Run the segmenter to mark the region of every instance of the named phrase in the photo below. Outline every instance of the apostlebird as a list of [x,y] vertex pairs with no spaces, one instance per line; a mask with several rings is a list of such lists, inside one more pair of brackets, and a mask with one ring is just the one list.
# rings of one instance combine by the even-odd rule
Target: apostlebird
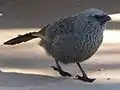
[[32,39],[37,38],[41,38],[41,40],[39,44],[41,46],[46,50],[46,52],[54,58],[56,63],[56,67],[54,66],[52,66],[53,69],[57,71],[63,76],[72,76],[70,73],[63,70],[60,65],[59,62],[61,62],[65,64],[74,63],[79,67],[81,72],[82,72],[82,76],[78,75],[76,75],[76,78],[82,80],[86,82],[93,82],[95,79],[88,78],[87,74],[85,72],[81,66],[80,63],[88,59],[97,51],[103,40],[103,33],[105,29],[107,20],[108,21],[111,20],[111,17],[107,14],[102,11],[102,10],[94,8],[92,8],[76,14],[70,17],[65,17],[51,24],[49,24],[43,27],[40,31],[36,32],[32,32],[22,35],[17,36],[17,37],[7,41],[3,44],[8,45],[13,45],[18,44],[22,42],[25,42]]

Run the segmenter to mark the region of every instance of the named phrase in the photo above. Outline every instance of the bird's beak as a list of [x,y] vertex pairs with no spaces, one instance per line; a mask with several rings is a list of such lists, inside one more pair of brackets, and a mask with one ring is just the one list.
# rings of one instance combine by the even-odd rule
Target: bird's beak
[[111,19],[112,18],[108,15],[105,15],[104,19],[107,21],[110,21]]
[[112,20],[112,18],[108,15],[107,14],[108,21]]

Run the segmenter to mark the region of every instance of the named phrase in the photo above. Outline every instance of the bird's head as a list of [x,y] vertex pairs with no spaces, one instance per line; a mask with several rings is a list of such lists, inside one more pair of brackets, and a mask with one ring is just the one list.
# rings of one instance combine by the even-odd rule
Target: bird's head
[[86,15],[88,18],[89,19],[92,21],[100,23],[102,25],[104,25],[106,22],[111,20],[111,17],[105,13],[103,11],[99,9],[91,8],[92,9],[88,9],[83,12],[85,16]]

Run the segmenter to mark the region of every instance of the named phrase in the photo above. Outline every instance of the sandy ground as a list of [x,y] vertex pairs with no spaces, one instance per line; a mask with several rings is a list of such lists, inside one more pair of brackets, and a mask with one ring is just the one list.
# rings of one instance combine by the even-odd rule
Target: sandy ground
[[[120,88],[120,54],[120,32],[118,31],[106,31],[104,34],[104,41],[103,43],[96,54],[88,60],[82,63],[82,65],[86,71],[89,76],[89,77],[93,77],[97,80],[93,83],[86,83],[72,78],[64,78],[60,76],[57,72],[53,71],[50,67],[51,65],[55,65],[53,58],[46,55],[45,51],[40,47],[37,44],[39,40],[38,39],[23,43],[19,45],[11,46],[2,46],[2,43],[6,40],[13,37],[23,33],[36,30],[37,29],[30,29],[20,30],[22,29],[14,30],[6,30],[2,29],[4,30],[0,30],[1,35],[0,38],[0,45],[1,43],[0,50],[0,71],[1,69],[0,76],[0,90],[75,90],[119,90]],[[79,70],[75,64],[63,65],[62,63],[61,65],[65,70],[70,72],[74,75],[79,74]]]

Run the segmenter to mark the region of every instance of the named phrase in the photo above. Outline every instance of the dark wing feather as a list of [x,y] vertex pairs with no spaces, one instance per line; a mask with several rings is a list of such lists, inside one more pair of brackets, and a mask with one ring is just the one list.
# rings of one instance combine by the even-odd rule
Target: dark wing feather
[[75,21],[74,23],[74,17],[66,17],[68,18],[63,18],[57,21],[52,24],[51,23],[51,27],[50,25],[46,31],[46,36],[50,39],[48,40],[53,40],[57,37],[70,34],[73,33],[74,33],[75,29],[74,30],[74,25]]
[[33,35],[31,34],[35,32],[30,32],[31,33],[27,33],[23,35],[19,35],[16,37],[5,42],[4,41],[4,45],[13,45],[18,44],[24,42],[25,42],[32,39],[37,38],[36,36],[31,36]]

